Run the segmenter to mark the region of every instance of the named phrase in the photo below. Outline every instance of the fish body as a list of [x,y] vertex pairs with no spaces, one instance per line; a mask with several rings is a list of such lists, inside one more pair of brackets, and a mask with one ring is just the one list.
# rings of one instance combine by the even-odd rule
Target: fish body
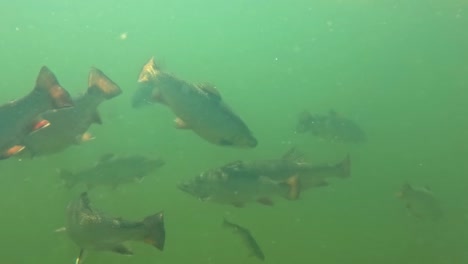
[[60,176],[64,181],[67,188],[72,188],[77,184],[82,183],[88,186],[88,188],[100,185],[106,185],[114,188],[121,184],[130,183],[142,180],[144,176],[146,176],[165,164],[163,160],[159,158],[155,159],[150,159],[140,155],[123,156],[119,157],[112,154],[108,155],[105,155],[99,160],[95,166],[74,173],[64,170],[59,170]]
[[243,243],[248,250],[249,252],[249,256],[253,256],[263,261],[265,260],[265,256],[260,246],[257,242],[256,240],[248,229],[237,224],[231,222],[224,218],[223,222],[223,226],[230,229],[235,233],[241,238]]
[[296,128],[296,132],[301,133],[309,132],[313,135],[329,141],[336,142],[361,143],[366,141],[366,133],[353,121],[337,114],[335,111],[331,111],[326,115],[317,114],[313,115],[306,111],[305,111],[300,114]]
[[139,78],[140,90],[135,94],[133,105],[143,104],[148,95],[152,96],[152,100],[163,104],[170,108],[177,117],[175,121],[176,127],[182,129],[190,129],[204,139],[214,144],[224,146],[230,146],[246,148],[254,148],[257,144],[257,140],[252,134],[250,130],[241,118],[231,110],[229,106],[224,102],[219,93],[213,86],[206,84],[195,85],[175,77],[158,69],[152,58],[143,68]]
[[26,96],[17,100],[4,104],[0,106],[0,159],[5,159],[22,151],[25,147],[23,141],[26,136],[31,133],[40,131],[50,125],[50,121],[39,118],[40,114],[48,110],[55,109],[68,108],[73,106],[73,102],[68,92],[61,86],[53,73],[48,68],[44,66],[40,71],[36,81],[35,88]]
[[404,203],[409,213],[413,216],[421,219],[436,220],[443,216],[443,212],[438,201],[437,200],[432,191],[427,188],[423,187],[414,187],[409,184],[404,184],[400,191],[397,195]]
[[41,116],[50,122],[50,126],[30,134],[25,138],[24,143],[28,149],[27,153],[32,157],[40,155],[45,155],[57,153],[64,150],[70,146],[91,139],[91,136],[86,132],[92,123],[102,124],[97,108],[103,101],[113,98],[121,94],[121,88],[111,80],[98,69],[92,68],[89,75],[87,92],[74,100],[75,104],[74,107],[45,112]]
[[271,196],[279,196],[291,200],[298,199],[302,191],[312,188],[328,185],[327,179],[333,177],[345,178],[350,176],[350,161],[349,156],[342,161],[336,164],[313,165],[302,161],[287,159],[248,161],[236,161],[201,173],[191,180],[183,182],[178,185],[179,189],[201,200],[208,200],[225,204],[231,204],[235,206],[242,207],[245,203],[254,201],[266,205],[272,205]]
[[165,243],[165,232],[163,212],[159,212],[145,218],[141,221],[129,221],[121,218],[112,217],[98,211],[91,207],[87,193],[82,193],[80,197],[70,202],[67,208],[67,214],[65,230],[72,241],[80,247],[80,253],[76,262],[78,264],[82,262],[85,251],[89,250],[100,251],[110,251],[121,254],[128,255],[133,255],[132,251],[124,245],[125,242],[132,241],[140,241],[149,244],[162,251]]

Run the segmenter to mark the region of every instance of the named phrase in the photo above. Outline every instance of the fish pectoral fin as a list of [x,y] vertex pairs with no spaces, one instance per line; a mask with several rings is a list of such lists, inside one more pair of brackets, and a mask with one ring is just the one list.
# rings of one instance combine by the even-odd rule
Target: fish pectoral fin
[[75,261],[75,264],[79,264],[83,263],[86,253],[87,252],[83,249],[80,249],[79,255],[78,256]]
[[49,121],[44,119],[40,119],[40,120],[35,121],[32,126],[31,131],[32,132],[34,132],[47,127],[50,126],[51,123]]
[[0,159],[6,159],[16,154],[17,154],[23,150],[24,150],[25,146],[21,145],[14,145],[2,153],[0,155]]
[[56,228],[58,229],[54,230],[54,232],[59,233],[66,232],[67,231],[66,227],[59,227],[61,228]]
[[300,186],[299,175],[294,175],[285,180],[285,184],[289,187],[288,188],[287,198],[291,200],[295,200],[299,197],[301,189]]
[[185,121],[178,117],[174,120],[175,126],[176,128],[181,129],[190,129],[190,127]]
[[129,256],[134,254],[132,250],[131,250],[127,247],[124,245],[120,244],[111,249],[112,252],[124,255],[129,255]]

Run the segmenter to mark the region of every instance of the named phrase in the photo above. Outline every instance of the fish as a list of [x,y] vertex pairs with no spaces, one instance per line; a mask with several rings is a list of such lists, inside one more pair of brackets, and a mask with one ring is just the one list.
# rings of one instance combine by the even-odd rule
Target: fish
[[162,104],[168,107],[176,115],[175,124],[175,128],[191,130],[206,141],[219,146],[228,146],[242,148],[255,148],[258,142],[244,121],[225,103],[217,89],[213,85],[205,83],[198,84],[194,84],[187,82],[161,70],[151,58],[147,64],[145,64],[138,79],[139,87],[133,98],[133,103],[134,107],[145,104],[149,101]]
[[401,199],[404,203],[407,210],[408,210],[409,214],[417,218],[422,219],[428,220],[432,221],[440,219],[443,215],[443,211],[439,203],[434,194],[429,188],[425,187],[412,187],[409,183],[405,183],[397,194],[397,197]]
[[14,155],[23,151],[26,147],[22,140],[30,133],[39,131],[51,125],[51,121],[39,117],[40,114],[48,110],[55,109],[69,108],[74,105],[73,101],[69,93],[59,83],[53,72],[47,66],[42,66],[37,77],[34,89],[27,95],[19,99],[11,101],[0,106],[0,159],[7,159]]
[[342,178],[346,178],[350,177],[350,168],[351,164],[349,154],[341,162],[329,164],[312,164],[304,161],[301,154],[293,147],[281,159],[244,161],[238,160],[203,172],[188,180],[181,182],[177,185],[178,189],[202,201],[211,201],[223,204],[228,204],[238,207],[243,207],[246,203],[255,202],[268,206],[275,205],[271,197],[278,196],[290,200],[297,200],[302,191],[313,188],[328,186],[328,179],[333,177]]
[[122,92],[119,86],[98,69],[93,67],[89,72],[88,83],[88,88],[86,93],[74,100],[74,107],[44,112],[41,117],[49,121],[50,125],[25,137],[24,141],[27,151],[23,153],[23,156],[31,158],[38,156],[58,153],[73,145],[80,144],[95,138],[87,131],[92,123],[102,124],[102,120],[98,112],[97,107],[105,100],[111,99],[121,94]]
[[248,250],[249,252],[249,256],[253,256],[257,258],[262,261],[266,260],[265,259],[265,256],[261,248],[249,230],[239,225],[229,221],[225,218],[223,220],[223,226],[232,230],[241,237],[243,243]]
[[136,182],[141,182],[146,175],[150,174],[158,168],[164,165],[166,163],[160,158],[150,158],[140,155],[117,156],[117,155],[110,153],[101,156],[101,157],[95,165],[77,172],[73,172],[63,169],[58,170],[61,179],[65,182],[65,186],[70,189],[80,183],[84,183],[89,190],[95,186],[103,185],[110,186],[114,189],[121,184]]
[[124,244],[129,241],[139,241],[151,245],[160,251],[164,250],[166,235],[164,221],[164,212],[161,211],[146,217],[141,221],[133,221],[125,220],[120,217],[112,217],[98,211],[91,207],[90,201],[87,192],[82,192],[79,197],[73,200],[68,204],[66,212],[66,224],[64,228],[58,229],[67,233],[69,238],[81,249],[75,263],[82,264],[86,251],[109,251],[124,255],[133,255],[133,251]]
[[367,139],[366,133],[360,128],[358,124],[351,120],[340,115],[335,110],[330,110],[328,114],[324,115],[322,114],[312,114],[307,111],[300,112],[296,128],[296,133],[304,133],[309,132],[315,136],[332,142],[353,143],[364,143]]

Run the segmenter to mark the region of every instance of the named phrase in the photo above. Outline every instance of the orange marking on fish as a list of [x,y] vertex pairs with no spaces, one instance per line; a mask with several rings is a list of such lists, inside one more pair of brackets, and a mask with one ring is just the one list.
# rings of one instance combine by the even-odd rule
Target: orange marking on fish
[[33,126],[33,131],[35,131],[49,126],[50,124],[50,122],[44,119],[43,119],[39,121]]
[[300,193],[300,189],[299,176],[297,175],[295,175],[290,177],[286,180],[286,184],[289,186],[288,195],[288,199],[295,200],[299,197]]
[[5,154],[9,157],[10,156],[12,156],[22,151],[25,147],[25,146],[20,145],[16,145],[12,147],[7,150]]

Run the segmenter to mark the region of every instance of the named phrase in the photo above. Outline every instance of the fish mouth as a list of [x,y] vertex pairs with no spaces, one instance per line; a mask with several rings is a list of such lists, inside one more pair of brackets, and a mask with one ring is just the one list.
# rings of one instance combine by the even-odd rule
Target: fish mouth
[[247,146],[251,148],[255,148],[258,144],[258,140],[256,138],[252,137],[253,138],[250,138],[247,144]]

